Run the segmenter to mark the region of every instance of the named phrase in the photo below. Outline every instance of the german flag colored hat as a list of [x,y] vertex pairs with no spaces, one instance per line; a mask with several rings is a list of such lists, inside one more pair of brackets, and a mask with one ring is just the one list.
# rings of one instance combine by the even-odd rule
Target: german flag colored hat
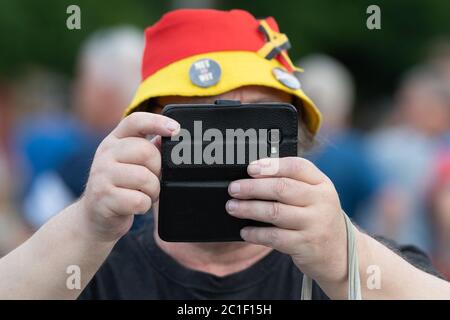
[[247,12],[242,10],[223,11],[207,9],[181,9],[167,13],[156,23],[145,31],[146,44],[142,62],[142,81],[132,102],[125,112],[126,115],[151,105],[152,98],[167,96],[212,96],[221,94],[240,87],[252,85],[271,87],[291,94],[297,98],[294,104],[300,110],[310,132],[314,134],[318,131],[321,121],[321,114],[310,99],[302,92],[300,81],[294,76],[294,72],[302,71],[293,65],[287,53],[290,46],[288,38],[279,31],[277,24],[273,18],[257,19]]

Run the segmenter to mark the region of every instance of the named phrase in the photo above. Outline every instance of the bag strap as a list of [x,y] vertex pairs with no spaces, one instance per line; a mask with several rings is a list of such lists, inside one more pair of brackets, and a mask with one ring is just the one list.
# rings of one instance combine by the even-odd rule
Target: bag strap
[[[354,227],[349,218],[342,210],[345,220],[347,235],[348,259],[348,300],[362,300],[361,287],[359,268],[358,252],[357,251]],[[302,283],[301,300],[312,300],[312,279],[304,273]]]

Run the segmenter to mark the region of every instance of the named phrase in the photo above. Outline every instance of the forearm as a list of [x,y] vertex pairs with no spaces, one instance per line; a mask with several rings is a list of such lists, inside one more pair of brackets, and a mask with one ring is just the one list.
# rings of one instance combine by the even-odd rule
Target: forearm
[[[362,295],[363,299],[450,299],[450,283],[416,268],[394,252],[382,244],[371,237],[361,232],[357,232],[357,243],[359,259]],[[336,299],[346,299],[348,284],[346,280],[341,283],[325,284],[322,287],[329,296]],[[372,281],[379,276],[379,287]]]
[[[84,220],[85,215],[81,205],[77,202],[64,210],[44,225],[26,242],[0,260],[0,299],[74,299],[78,296],[99,268],[114,246],[114,242],[101,242],[89,236],[85,228],[86,224]],[[73,274],[68,272],[68,266],[79,266],[81,287],[77,289],[67,285],[67,279]]]

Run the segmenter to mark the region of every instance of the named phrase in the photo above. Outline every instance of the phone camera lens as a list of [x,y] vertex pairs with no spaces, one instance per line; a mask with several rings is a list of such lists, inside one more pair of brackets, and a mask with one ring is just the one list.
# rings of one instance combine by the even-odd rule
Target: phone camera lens
[[280,130],[278,129],[270,129],[268,133],[268,142],[271,144],[279,144],[281,142],[280,139]]

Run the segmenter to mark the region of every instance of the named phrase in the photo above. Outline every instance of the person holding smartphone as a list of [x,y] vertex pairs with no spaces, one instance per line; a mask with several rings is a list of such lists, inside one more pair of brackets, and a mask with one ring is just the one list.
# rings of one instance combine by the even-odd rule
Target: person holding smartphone
[[[246,11],[191,10],[185,9],[168,13],[146,31],[146,48],[143,56],[142,75],[143,81],[124,118],[99,146],[93,161],[85,191],[81,198],[49,221],[22,245],[0,260],[0,298],[49,299],[197,299],[300,299],[303,273],[314,280],[312,298],[317,299],[346,299],[348,282],[346,226],[338,195],[330,179],[302,156],[302,151],[310,145],[320,125],[320,113],[301,89],[301,82],[293,74],[300,70],[293,65],[287,53],[290,44],[286,36],[279,31],[274,18],[256,19]],[[194,243],[176,243],[162,241],[157,232],[161,166],[160,137],[172,137],[180,131],[180,125],[172,119],[158,114],[163,106],[174,103],[212,103],[217,99],[238,100],[244,103],[273,102],[290,103],[297,107],[299,112],[300,156],[256,161],[247,167],[250,178],[233,181],[227,190],[232,198],[226,205],[227,212],[234,217],[271,223],[273,227],[252,227],[241,230],[242,242]],[[361,278],[362,297],[366,299],[450,299],[450,284],[437,276],[426,255],[417,249],[374,238],[356,228],[355,235]],[[128,233],[135,214],[146,213],[151,209],[154,218],[137,232]],[[368,272],[374,268],[379,271],[380,285],[375,288],[367,285]],[[72,286],[68,285],[68,272],[77,270],[81,281]],[[277,161],[278,171],[262,170],[273,165]]]

